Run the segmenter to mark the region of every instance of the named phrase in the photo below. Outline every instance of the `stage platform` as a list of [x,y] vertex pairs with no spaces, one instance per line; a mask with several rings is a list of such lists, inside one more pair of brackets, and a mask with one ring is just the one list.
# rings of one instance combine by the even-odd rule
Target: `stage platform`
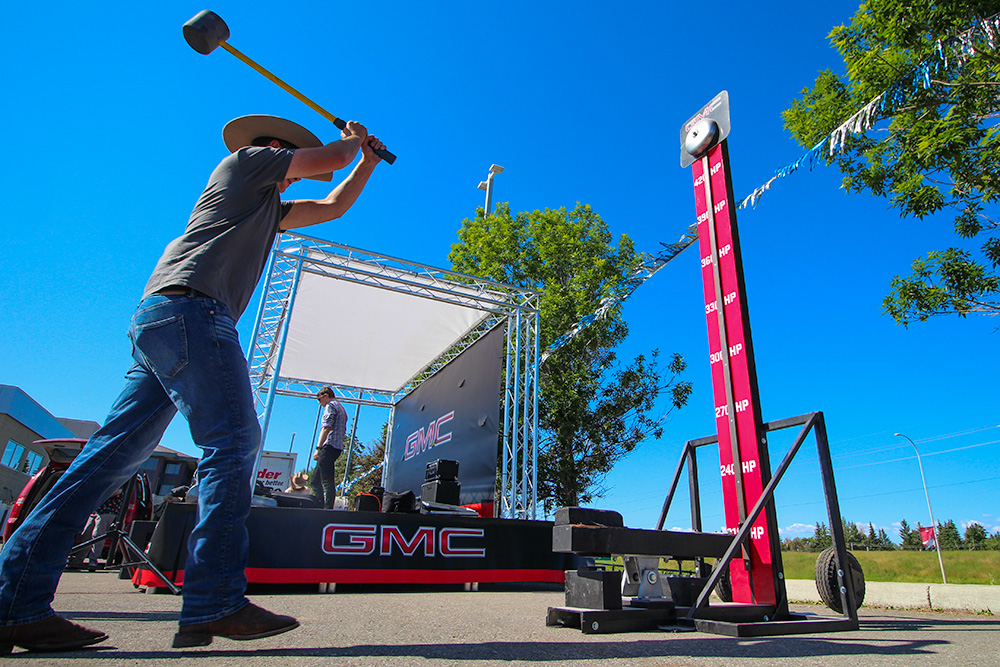
[[[552,552],[552,522],[409,513],[393,513],[252,506],[247,525],[250,535],[250,554],[246,572],[249,583],[290,584],[448,584],[564,582],[564,571],[577,568],[577,556]],[[196,506],[192,504],[169,504],[151,536],[148,552],[149,560],[177,585],[182,585],[188,538],[194,524]],[[137,569],[131,580],[138,586],[157,588],[165,584],[149,570]]]

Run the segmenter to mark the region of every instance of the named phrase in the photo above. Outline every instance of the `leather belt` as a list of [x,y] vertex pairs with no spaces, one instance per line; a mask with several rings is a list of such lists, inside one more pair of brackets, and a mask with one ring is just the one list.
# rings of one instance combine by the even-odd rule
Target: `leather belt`
[[154,292],[159,295],[184,295],[196,297],[213,298],[208,295],[192,288],[181,286],[168,286]]

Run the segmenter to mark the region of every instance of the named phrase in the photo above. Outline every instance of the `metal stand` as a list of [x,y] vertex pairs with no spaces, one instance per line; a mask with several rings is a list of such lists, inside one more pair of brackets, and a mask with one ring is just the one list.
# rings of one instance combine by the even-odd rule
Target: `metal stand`
[[[626,602],[610,594],[610,587],[618,584],[621,573],[591,568],[568,572],[566,608],[549,608],[546,625],[578,627],[586,634],[648,630],[654,628],[667,630],[688,629],[739,637],[783,635],[854,630],[859,627],[853,578],[847,575],[849,568],[823,414],[818,412],[765,424],[766,432],[799,426],[803,427],[736,535],[701,532],[700,500],[695,452],[697,448],[719,442],[716,435],[687,442],[665,499],[657,530],[625,529],[617,512],[566,507],[557,512],[553,536],[553,551],[575,553],[582,556],[624,556],[629,579],[621,591],[634,592],[637,583],[639,595]],[[784,595],[775,605],[732,603],[709,605],[709,596],[718,585],[734,556],[744,548],[757,517],[773,500],[774,490],[810,432],[814,432],[835,553],[843,614],[840,618],[806,616],[790,613]],[[663,531],[662,527],[686,463],[688,467],[693,532]],[[705,558],[716,559],[708,577],[659,577],[659,558],[697,561],[699,574],[706,572]],[[785,580],[780,568],[776,577]],[[637,556],[656,556],[648,560]]]
[[[89,549],[95,544],[101,543],[110,538],[111,542],[108,558],[108,564],[117,553],[121,553],[123,561],[118,567],[132,567],[141,565],[148,568],[157,575],[174,595],[180,594],[180,588],[171,582],[149,559],[143,550],[136,545],[122,528],[130,499],[135,489],[136,477],[134,474],[124,489],[123,500],[113,523],[107,532],[77,545],[70,551],[70,555]],[[115,566],[105,565],[105,569],[111,569]]]

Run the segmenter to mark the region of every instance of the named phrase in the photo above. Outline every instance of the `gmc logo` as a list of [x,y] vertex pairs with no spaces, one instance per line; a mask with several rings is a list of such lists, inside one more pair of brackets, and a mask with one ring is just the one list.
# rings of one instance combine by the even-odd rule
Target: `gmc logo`
[[[419,527],[408,540],[397,525],[329,524],[323,529],[322,548],[325,553],[333,555],[371,555],[390,556],[397,549],[402,555],[410,557],[418,554],[433,558],[436,554],[445,557],[462,557],[485,558],[486,546],[474,546],[484,535],[484,529]],[[469,540],[478,540],[470,545]],[[453,540],[460,542],[454,545]]]
[[708,104],[685,125],[685,131],[689,131],[696,123],[706,117],[721,105],[721,95],[719,95]]
[[441,427],[454,418],[455,412],[451,411],[429,423],[426,430],[422,427],[408,436],[406,440],[403,460],[408,460],[430,448],[449,442],[453,436],[451,432],[442,432]]

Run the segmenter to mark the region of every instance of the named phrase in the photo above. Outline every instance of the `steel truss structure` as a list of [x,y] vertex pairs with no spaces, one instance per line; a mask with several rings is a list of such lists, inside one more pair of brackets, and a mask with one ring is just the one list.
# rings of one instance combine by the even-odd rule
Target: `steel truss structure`
[[[506,327],[506,363],[504,377],[501,443],[497,515],[503,518],[536,519],[537,511],[539,316],[537,294],[524,289],[293,233],[281,233],[276,239],[265,270],[266,278],[247,355],[255,404],[265,440],[276,396],[312,397],[324,386],[332,387],[341,403],[386,407],[390,412],[388,434],[391,430],[396,404],[417,386],[498,325]],[[398,387],[361,387],[337,382],[336,378],[300,378],[284,376],[281,371],[296,295],[303,278],[309,274],[352,283],[373,290],[386,290],[417,299],[427,299],[478,311],[478,321],[435,359],[427,359],[421,369]],[[365,326],[355,321],[351,327]]]

